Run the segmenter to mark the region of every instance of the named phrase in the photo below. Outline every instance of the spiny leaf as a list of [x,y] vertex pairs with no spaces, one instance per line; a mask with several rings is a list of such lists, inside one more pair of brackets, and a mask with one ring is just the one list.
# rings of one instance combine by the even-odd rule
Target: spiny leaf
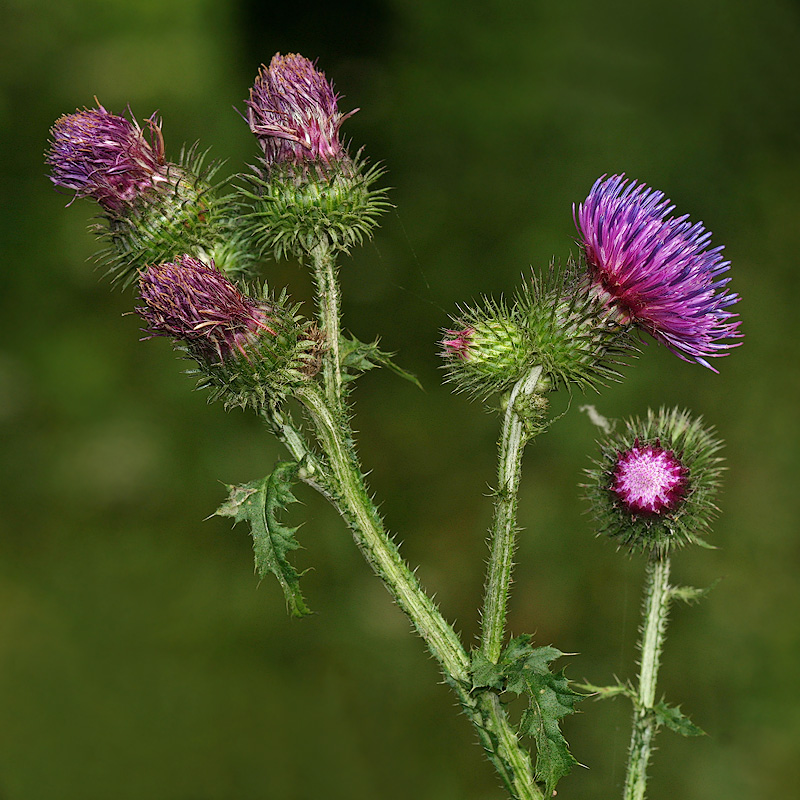
[[587,692],[596,699],[606,699],[620,695],[624,695],[634,699],[635,695],[631,687],[619,683],[607,686],[599,686],[588,683],[582,683],[580,684],[572,684],[578,689]]
[[340,355],[344,381],[352,381],[361,373],[379,366],[388,368],[400,377],[413,383],[421,389],[423,388],[416,376],[399,367],[392,359],[393,354],[379,350],[377,338],[373,343],[366,344],[352,336],[342,335],[340,342]]
[[242,521],[249,522],[254,549],[256,570],[261,579],[271,572],[276,576],[284,593],[291,615],[301,617],[311,613],[305,602],[299,587],[299,574],[287,559],[287,553],[300,547],[295,536],[297,528],[290,528],[281,524],[277,518],[280,511],[297,500],[290,489],[299,472],[299,464],[292,462],[279,462],[268,477],[240,486],[230,486],[230,496],[215,513],[220,516],[231,517],[235,524]]
[[528,695],[529,706],[524,713],[519,728],[519,734],[531,736],[536,744],[535,778],[545,784],[545,797],[551,796],[558,780],[568,774],[577,762],[570,752],[559,727],[559,721],[568,714],[574,713],[574,706],[583,696],[573,690],[563,671],[554,674],[550,670],[550,663],[565,654],[552,646],[532,648],[530,636],[524,635],[512,639],[501,657],[499,666],[507,680],[506,689],[515,693]]
[[490,689],[503,690],[505,687],[505,677],[500,666],[489,660],[480,650],[473,652],[471,665],[472,687],[473,690],[480,689]]
[[704,731],[693,723],[688,717],[683,714],[677,706],[670,706],[661,700],[653,709],[658,725],[664,725],[673,731],[687,737],[705,735]]
[[719,582],[719,578],[709,586],[703,589],[687,586],[676,586],[670,588],[670,594],[671,598],[691,604],[698,602],[706,597],[716,586]]

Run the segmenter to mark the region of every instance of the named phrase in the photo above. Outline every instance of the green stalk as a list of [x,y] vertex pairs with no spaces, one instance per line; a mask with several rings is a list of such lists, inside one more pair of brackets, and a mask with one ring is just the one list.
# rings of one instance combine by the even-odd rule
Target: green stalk
[[340,291],[336,273],[335,259],[328,244],[320,242],[309,253],[314,271],[316,285],[320,324],[325,343],[325,350],[323,354],[323,379],[326,397],[330,405],[334,408],[341,409],[342,385],[341,367],[339,351],[340,345]]
[[669,556],[659,557],[654,555],[648,563],[643,610],[643,624],[639,646],[641,655],[638,690],[635,705],[632,734],[623,800],[644,800],[648,766],[653,741],[657,728],[654,710],[657,678],[665,636],[670,598],[669,574],[670,566]]
[[529,755],[521,746],[495,694],[484,692],[476,696],[471,693],[470,659],[457,634],[422,588],[386,530],[366,487],[350,433],[340,414],[332,410],[316,384],[308,383],[297,390],[296,397],[308,410],[329,466],[331,484],[329,490],[333,503],[352,531],[356,543],[373,570],[381,579],[398,605],[408,617],[445,674],[447,681],[454,689],[465,712],[476,727],[482,744],[509,791],[517,800],[541,800],[542,795],[533,778]]
[[542,371],[542,366],[535,366],[513,386],[507,406],[499,444],[498,485],[494,519],[490,535],[490,559],[488,569],[482,618],[482,634],[481,647],[485,656],[494,664],[499,661],[505,635],[507,608],[516,538],[516,524],[519,486],[521,475],[523,450],[532,435],[524,415],[525,408],[535,393]]

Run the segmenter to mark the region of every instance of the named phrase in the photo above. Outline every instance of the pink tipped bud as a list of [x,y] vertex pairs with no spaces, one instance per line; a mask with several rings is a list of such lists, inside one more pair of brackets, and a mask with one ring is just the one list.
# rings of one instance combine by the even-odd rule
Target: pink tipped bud
[[443,354],[446,357],[459,357],[466,360],[469,356],[469,350],[474,328],[469,327],[460,331],[452,330],[445,331],[446,335],[455,338],[449,339],[443,339],[442,344],[444,349]]

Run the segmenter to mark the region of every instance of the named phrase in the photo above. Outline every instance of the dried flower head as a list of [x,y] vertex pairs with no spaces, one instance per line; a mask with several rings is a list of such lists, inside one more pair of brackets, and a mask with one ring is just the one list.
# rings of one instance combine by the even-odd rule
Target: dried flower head
[[172,262],[149,266],[139,279],[141,305],[136,310],[147,324],[145,331],[148,337],[163,336],[172,338],[197,361],[201,377],[200,388],[211,388],[211,399],[221,398],[228,406],[259,406],[279,400],[293,383],[313,377],[317,370],[318,343],[310,329],[303,325],[292,309],[286,308],[283,296],[277,301],[255,299],[244,294],[223,274],[186,254]]
[[624,431],[601,442],[601,457],[588,472],[589,481],[584,487],[597,521],[599,532],[632,549],[662,554],[673,548],[690,543],[704,544],[702,538],[717,510],[713,500],[719,485],[722,468],[718,453],[722,444],[699,419],[692,419],[686,411],[662,409],[658,412],[649,411],[645,420],[633,419],[626,422]]
[[339,131],[343,122],[358,109],[342,115],[337,106],[338,96],[322,71],[317,70],[311,61],[298,54],[282,55],[278,53],[272,59],[268,68],[262,65],[247,102],[248,123],[263,149],[267,167],[290,165],[341,165],[349,162],[349,157],[339,138]]
[[55,185],[75,191],[75,197],[93,197],[106,211],[117,212],[133,205],[160,182],[166,181],[163,140],[158,122],[152,118],[148,122],[152,139],[149,143],[137,122],[110,113],[98,103],[98,108],[86,109],[58,118],[51,131],[52,142],[46,159],[52,170],[51,179]]
[[208,360],[223,361],[236,352],[247,357],[246,346],[263,333],[275,335],[267,311],[261,304],[241,293],[236,286],[216,269],[208,266],[186,254],[174,262],[152,265],[142,274],[139,281],[140,295],[144,305],[136,309],[147,324],[146,332],[150,336],[165,336],[186,342],[193,354]]
[[573,209],[576,224],[581,234],[591,287],[617,319],[627,324],[634,324],[664,344],[684,360],[696,362],[713,370],[707,359],[724,355],[738,343],[726,341],[741,336],[735,314],[727,310],[740,299],[724,289],[730,278],[722,277],[731,263],[722,259],[722,246],[710,247],[710,234],[700,222],[692,224],[686,215],[678,217],[667,216],[675,209],[663,193],[616,175],[596,182],[585,202]]

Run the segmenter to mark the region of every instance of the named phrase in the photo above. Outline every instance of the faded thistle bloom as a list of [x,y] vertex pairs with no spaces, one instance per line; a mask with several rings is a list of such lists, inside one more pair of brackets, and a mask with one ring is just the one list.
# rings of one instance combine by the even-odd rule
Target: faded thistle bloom
[[721,256],[722,246],[711,247],[711,235],[700,222],[692,224],[686,215],[678,217],[669,216],[674,207],[663,193],[617,175],[596,181],[585,202],[573,210],[576,225],[580,232],[592,290],[606,305],[612,316],[624,324],[635,325],[650,334],[684,360],[696,362],[713,370],[707,359],[724,355],[738,343],[727,341],[741,336],[735,314],[728,309],[739,300],[738,295],[725,291],[729,278],[724,276],[731,264]]
[[291,382],[308,376],[315,357],[313,349],[317,344],[312,334],[304,331],[293,311],[267,299],[254,299],[244,294],[220,272],[185,254],[174,261],[150,266],[141,276],[139,282],[141,305],[136,310],[146,323],[146,337],[164,336],[175,340],[197,361],[204,378],[200,385],[211,387],[213,397],[222,397],[227,405],[263,404],[270,395],[278,395]]
[[359,157],[351,158],[340,138],[341,124],[357,110],[344,114],[338,110],[338,96],[324,74],[308,59],[296,54],[275,54],[268,67],[262,65],[247,102],[247,121],[263,152],[261,166],[254,168],[253,191],[248,194],[254,206],[249,218],[250,234],[264,254],[303,259],[318,247],[346,250],[363,240],[377,223],[377,218],[388,206],[384,191],[371,188],[383,171],[378,167],[370,167]]
[[167,181],[163,139],[158,122],[152,116],[149,120],[150,142],[136,121],[112,114],[99,104],[96,109],[86,109],[58,118],[51,131],[52,143],[46,159],[52,170],[50,178],[57,186],[74,191],[76,197],[92,197],[107,211],[116,213],[135,204],[143,195],[153,191],[156,186]]
[[247,102],[248,123],[263,150],[267,167],[291,165],[334,165],[340,168],[351,161],[339,138],[341,124],[359,109],[343,114],[339,111],[337,103],[339,97],[323,72],[316,69],[311,61],[298,54],[276,55],[272,59],[268,68],[262,65]]
[[661,555],[676,547],[690,543],[704,544],[702,538],[717,510],[713,500],[719,485],[722,468],[718,453],[722,444],[702,422],[677,409],[650,411],[644,420],[633,419],[626,422],[624,432],[608,437],[601,445],[601,457],[587,473],[590,481],[584,486],[598,524],[598,533],[606,535],[631,549],[646,551]]

